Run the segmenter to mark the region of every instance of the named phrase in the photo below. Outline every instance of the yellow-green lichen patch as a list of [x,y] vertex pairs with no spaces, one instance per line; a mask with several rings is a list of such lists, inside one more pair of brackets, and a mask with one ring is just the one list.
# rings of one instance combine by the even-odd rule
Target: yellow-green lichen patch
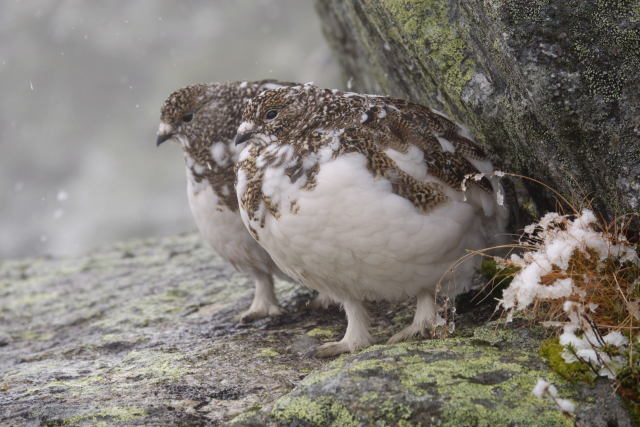
[[503,342],[514,341],[515,335],[513,331],[502,328],[497,325],[490,326],[481,326],[473,330],[473,339],[478,343],[484,343],[490,345],[496,345]]
[[360,423],[346,407],[330,397],[322,397],[312,400],[307,397],[291,397],[287,396],[279,400],[270,414],[278,420],[286,422],[306,422],[316,426],[356,426]]
[[411,417],[414,411],[409,405],[399,402],[388,396],[387,398],[377,402],[376,408],[378,421],[378,424],[385,425],[403,425],[403,423],[408,423],[408,421]]
[[261,406],[259,405],[255,405],[235,417],[229,421],[229,424],[234,425],[248,425],[246,424],[254,425],[250,423],[259,413]]
[[377,401],[379,399],[380,393],[376,391],[370,391],[366,392],[358,398],[359,402],[364,403],[368,403]]
[[386,3],[385,7],[390,13],[392,18],[399,27],[399,31],[403,40],[411,45],[411,50],[424,62],[434,62],[437,68],[442,74],[441,79],[442,87],[453,96],[459,97],[465,84],[470,80],[474,73],[474,65],[468,54],[467,47],[468,31],[450,18],[450,3],[445,0],[420,1],[414,0],[394,0]]
[[104,378],[99,375],[66,380],[61,380],[51,381],[43,385],[30,388],[27,392],[30,394],[39,394],[55,392],[64,389],[65,393],[74,396],[88,395],[96,390],[96,388],[104,384]]
[[388,370],[392,369],[392,363],[386,360],[371,359],[367,359],[351,365],[346,368],[348,372],[355,374],[361,373],[361,371],[367,372],[376,371],[381,371]]
[[407,348],[401,345],[393,345],[389,346],[385,346],[388,348],[384,351],[385,356],[403,356],[408,354],[408,352]]
[[311,374],[304,379],[302,383],[303,385],[308,386],[325,381],[330,378],[338,375],[341,371],[341,367],[335,367],[330,369],[326,369],[320,372]]
[[185,355],[175,352],[170,352],[147,350],[135,350],[128,353],[121,363],[114,367],[111,371],[114,376],[127,378],[144,379],[154,382],[160,382],[173,380],[177,379],[186,374],[192,369]]
[[107,425],[114,422],[122,422],[124,423],[134,421],[145,416],[146,413],[143,409],[135,407],[121,407],[115,406],[96,411],[97,412],[89,412],[72,417],[64,420],[63,424],[68,425],[85,424],[89,423],[101,425]]
[[[503,363],[495,356],[485,356],[480,353],[475,357],[464,359],[441,360],[426,364],[413,364],[405,365],[400,373],[402,383],[409,389],[419,393],[422,387],[423,392],[444,394],[446,402],[442,408],[442,415],[449,425],[461,425],[465,423],[476,425],[502,425],[509,423],[520,425],[572,425],[550,403],[536,398],[531,392],[538,378],[549,374],[533,370],[524,370],[522,365],[515,363]],[[535,423],[531,418],[537,414]]]
[[334,331],[324,328],[315,328],[308,331],[307,335],[314,337],[328,339],[333,338],[335,334]]
[[256,355],[259,357],[275,357],[281,354],[277,351],[271,348],[262,348],[257,351]]

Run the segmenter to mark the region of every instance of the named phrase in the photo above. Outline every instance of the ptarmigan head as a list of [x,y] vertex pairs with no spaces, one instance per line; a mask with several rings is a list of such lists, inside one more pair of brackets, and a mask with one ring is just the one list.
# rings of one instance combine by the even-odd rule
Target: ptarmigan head
[[252,82],[242,81],[199,84],[190,85],[174,91],[165,101],[161,109],[161,117],[157,137],[156,144],[159,145],[168,140],[179,142],[184,150],[193,156],[199,158],[201,153],[208,152],[215,143],[221,142],[231,145],[242,116],[246,103],[260,92],[295,85],[293,83],[270,80]]
[[170,94],[164,103],[161,109],[161,116],[159,128],[157,134],[156,144],[159,145],[168,140],[173,139],[182,143],[183,146],[194,143],[193,139],[203,135],[202,129],[203,117],[209,115],[207,106],[211,103],[216,94],[217,84],[195,84],[177,90]]
[[161,108],[161,118],[156,141],[157,146],[168,140],[176,142],[183,148],[188,180],[194,193],[210,186],[221,205],[233,211],[238,206],[233,193],[235,148],[232,144],[236,129],[240,122],[244,104],[253,93],[255,85],[248,82],[225,82],[219,83],[196,84],[179,89],[170,94]]
[[306,85],[302,86],[284,87],[262,92],[251,100],[246,106],[238,132],[235,139],[235,144],[240,144],[252,138],[257,143],[262,142],[266,143],[273,137],[280,138],[285,134],[289,135],[299,130],[309,129],[314,126],[319,126],[318,118],[326,118],[321,114],[316,114],[317,100],[314,92],[315,86]]

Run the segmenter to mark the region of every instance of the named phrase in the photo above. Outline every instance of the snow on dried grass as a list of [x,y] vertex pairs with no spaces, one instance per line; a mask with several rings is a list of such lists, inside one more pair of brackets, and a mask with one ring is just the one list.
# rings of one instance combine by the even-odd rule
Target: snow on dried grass
[[[496,260],[501,267],[514,271],[511,283],[504,291],[498,304],[506,311],[509,322],[517,311],[530,310],[544,326],[561,327],[559,342],[564,348],[562,356],[566,363],[580,362],[588,366],[595,375],[617,380],[620,387],[620,374],[638,377],[638,349],[640,345],[640,259],[638,255],[638,246],[628,241],[624,234],[626,222],[619,220],[606,224],[597,218],[591,210],[585,209],[574,215],[562,215],[554,212],[545,214],[538,222],[525,227],[519,247],[526,249],[520,254],[512,254],[509,258]],[[637,387],[626,392],[635,400],[639,398]],[[546,387],[547,393],[552,396],[551,389]]]

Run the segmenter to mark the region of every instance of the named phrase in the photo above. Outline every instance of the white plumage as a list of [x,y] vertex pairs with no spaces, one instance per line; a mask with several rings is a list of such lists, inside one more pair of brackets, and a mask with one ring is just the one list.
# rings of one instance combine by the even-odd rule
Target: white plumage
[[222,258],[231,264],[238,270],[249,275],[254,279],[255,291],[251,306],[239,316],[239,320],[246,321],[271,316],[276,316],[283,313],[278,304],[274,289],[272,275],[285,277],[276,266],[266,251],[253,239],[244,226],[237,212],[222,206],[220,200],[210,185],[199,185],[192,177],[189,169],[187,169],[187,192],[190,209],[201,236]]

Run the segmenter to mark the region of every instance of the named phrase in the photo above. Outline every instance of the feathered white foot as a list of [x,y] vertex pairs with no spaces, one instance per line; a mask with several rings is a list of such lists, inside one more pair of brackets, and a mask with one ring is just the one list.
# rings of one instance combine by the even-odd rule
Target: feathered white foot
[[280,307],[277,300],[271,275],[261,273],[255,275],[255,291],[253,300],[249,309],[234,318],[235,321],[245,323],[271,316],[278,316],[285,313]]
[[386,343],[391,344],[409,340],[418,335],[425,337],[429,336],[434,327],[435,327],[437,315],[434,297],[431,293],[425,292],[417,296],[417,307],[412,324],[394,335]]
[[373,339],[368,331],[369,321],[368,313],[360,301],[349,301],[343,303],[348,322],[346,333],[341,341],[325,343],[316,350],[315,356],[321,358],[333,357],[343,353],[354,352],[373,344]]

